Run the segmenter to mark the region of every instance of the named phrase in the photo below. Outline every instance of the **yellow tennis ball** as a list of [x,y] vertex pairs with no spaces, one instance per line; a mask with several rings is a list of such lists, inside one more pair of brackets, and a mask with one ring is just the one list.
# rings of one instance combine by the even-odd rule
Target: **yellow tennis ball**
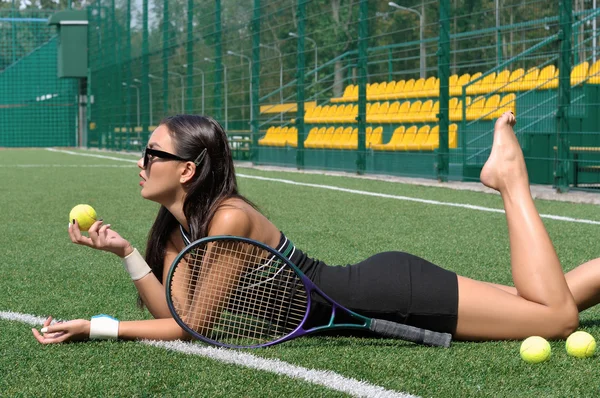
[[596,348],[596,342],[593,336],[586,332],[582,331],[578,331],[573,333],[567,338],[566,343],[566,349],[568,354],[575,357],[581,358],[585,358],[593,356]]
[[539,363],[545,361],[550,357],[551,353],[551,349],[550,345],[547,340],[539,336],[533,336],[528,338],[523,341],[520,348],[520,352],[521,358],[525,361],[529,363]]
[[79,204],[73,208],[70,212],[69,217],[70,224],[74,218],[77,222],[81,231],[88,231],[91,226],[97,219],[97,215],[95,210],[91,206],[84,204]]

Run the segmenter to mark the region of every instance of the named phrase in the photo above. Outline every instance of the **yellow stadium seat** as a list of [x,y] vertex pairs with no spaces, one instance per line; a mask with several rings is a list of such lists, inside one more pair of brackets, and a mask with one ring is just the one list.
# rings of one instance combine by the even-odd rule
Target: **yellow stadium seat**
[[326,144],[331,138],[334,132],[335,128],[331,126],[327,128],[323,127],[319,129],[319,133],[315,139],[311,144],[310,148],[324,148]]
[[462,91],[463,86],[469,82],[471,78],[470,74],[468,73],[461,75],[457,80],[455,84],[456,85],[450,85],[449,89],[450,93],[450,96],[460,96],[463,94]]
[[341,132],[336,130],[336,132],[333,137],[330,143],[330,148],[337,149],[343,149],[350,137],[352,131],[352,127],[346,127],[341,130]]
[[586,60],[585,62],[579,64],[574,67],[571,72],[571,85],[574,86],[578,85],[582,83],[587,79],[589,68],[589,64]]
[[407,96],[407,98],[417,98],[421,97],[421,94],[423,90],[425,83],[425,79],[423,78],[418,78],[420,79],[416,80],[412,89],[410,92],[406,92]]
[[[482,79],[478,80],[482,75],[482,73],[481,72],[477,72],[471,76],[469,83],[466,90],[467,95],[473,95],[474,91],[479,89],[478,88],[477,86],[480,86],[482,82]],[[470,83],[472,82],[474,82],[475,83]]]
[[[462,100],[458,100],[455,108],[450,110],[450,121],[462,121],[463,117],[463,102]],[[467,102],[466,106],[468,110],[468,107],[471,103],[471,97],[466,97]]]
[[451,124],[449,127],[449,145],[448,145],[450,149],[455,149],[458,147],[458,143],[457,138],[458,140],[458,134],[457,130],[458,128],[457,124]]
[[410,93],[413,91],[415,83],[415,79],[409,79],[404,85],[399,93],[400,98],[404,99],[409,98]]
[[368,123],[372,123],[373,121],[373,117],[379,113],[380,103],[378,102],[374,102],[376,103],[372,103],[370,107],[368,106],[367,105],[366,122]]
[[269,145],[269,141],[271,140],[274,133],[275,128],[276,127],[272,126],[268,128],[264,136],[258,140],[259,145]]
[[424,97],[438,97],[440,94],[440,79],[437,78],[432,76],[426,80],[425,81],[425,86],[423,87],[423,91],[421,91],[421,96]]
[[466,118],[468,120],[472,120],[479,119],[482,115],[483,110],[485,103],[485,97],[481,96],[475,98],[471,104],[467,107]]
[[406,80],[399,80],[401,81],[397,81],[394,90],[389,99],[398,99],[402,98],[402,94],[404,90],[406,84]]
[[288,128],[288,131],[286,135],[286,145],[289,146],[293,147],[297,147],[298,139],[298,131],[296,127],[290,127],[292,128]]
[[482,119],[485,120],[489,120],[493,119],[496,112],[498,108],[498,106],[500,102],[500,95],[496,94],[493,95],[489,97],[488,97],[485,103],[484,107],[482,111]]
[[417,134],[417,126],[412,125],[414,126],[409,127],[404,134],[400,143],[396,144],[395,149],[396,150],[400,150],[402,151],[407,150],[408,144],[412,143],[414,140]]
[[493,120],[501,116],[505,111],[512,111],[516,115],[516,96],[513,92],[504,96],[501,100],[495,112],[492,117]]
[[339,123],[343,122],[347,111],[347,109],[351,109],[353,106],[353,104],[345,104],[347,105],[340,104],[335,111],[334,114],[329,117],[329,123]]
[[395,81],[390,81],[392,82],[388,82],[385,92],[381,93],[381,99],[387,100],[395,98],[394,97],[394,93],[396,89],[396,86],[397,82]]
[[418,112],[409,115],[409,119],[407,119],[407,122],[416,123],[422,123],[424,122],[431,111],[433,107],[433,100],[430,99],[423,102],[421,106],[418,111]]
[[490,92],[500,92],[507,86],[508,82],[511,73],[509,70],[505,70],[497,74],[496,78],[491,88]]
[[588,73],[588,78],[587,83],[592,84],[600,84],[600,60],[598,60],[589,68]]
[[423,121],[427,123],[428,122],[436,122],[438,121],[439,107],[439,101],[434,101],[433,106],[430,111],[425,114],[424,117]]
[[306,111],[305,116],[305,122],[308,123],[316,123],[318,120],[320,116],[323,109],[323,106],[316,106],[316,107]]
[[346,86],[342,95],[342,97],[339,97],[331,98],[330,102],[334,103],[343,102],[349,101],[353,88],[353,84],[349,84],[351,85]]
[[338,149],[352,150],[356,150],[358,147],[358,128],[351,128],[351,130],[345,141],[342,142],[340,148]]
[[276,135],[276,139],[272,143],[273,147],[274,146],[282,147],[286,145],[287,133],[289,129],[289,127],[285,126],[287,127],[281,127],[278,134]]
[[457,85],[458,81],[458,75],[456,74],[454,74],[449,77],[449,87],[452,87]]
[[388,112],[388,116],[386,120],[391,123],[400,123],[403,117],[409,112],[411,104],[410,101],[402,101],[398,109],[395,113]]
[[[484,77],[476,83],[467,89],[467,94],[472,94],[476,95],[483,94],[487,94],[493,91],[496,78],[496,72],[492,72]],[[471,89],[471,91],[468,90]]]
[[374,83],[367,84],[366,93],[366,97],[368,101],[372,101],[373,100],[372,96],[377,92],[379,84],[378,82]]
[[373,112],[369,115],[367,115],[367,122],[370,123],[385,123],[387,119],[387,115],[389,108],[389,102],[387,101],[382,103],[381,104],[376,113],[373,113]]
[[[483,90],[481,87],[482,84],[485,79],[485,76],[483,79],[479,79],[483,73],[479,72],[478,72],[471,76],[471,82],[477,80],[476,82],[468,85],[467,88],[467,95],[482,94],[483,94]],[[493,73],[495,79],[497,73]]]
[[431,127],[428,125],[424,125],[418,129],[418,131],[413,141],[408,143],[404,146],[402,150],[413,151],[418,150],[420,146],[427,141]]
[[518,68],[512,72],[508,80],[508,85],[507,85],[500,91],[505,92],[512,92],[517,91],[519,90],[520,84],[524,76],[524,69],[522,68]]
[[389,142],[385,144],[374,144],[370,147],[374,150],[387,151],[394,151],[397,145],[401,142],[405,133],[405,126],[400,126],[395,129]]
[[557,68],[553,65],[548,65],[543,68],[540,72],[538,79],[538,90],[549,89],[556,89],[558,86],[558,72]]
[[339,126],[341,127],[334,128],[332,127],[328,128],[322,140],[317,143],[316,147],[319,148],[331,148],[331,146],[335,136],[341,134],[343,131],[343,127]]
[[373,145],[377,145],[382,143],[383,127],[379,126],[377,127],[372,131],[365,133],[367,134],[366,141],[366,147],[370,149]]
[[316,127],[314,127],[310,129],[308,134],[304,142],[304,147],[307,148],[312,148],[312,143],[319,138],[319,135],[322,128],[323,133],[325,130],[324,126],[320,128]]
[[399,101],[395,101],[391,103],[387,112],[385,115],[380,115],[383,124],[384,123],[388,123],[392,122],[392,117],[398,113],[400,107],[400,103]]
[[438,147],[439,145],[439,126],[437,125],[431,129],[426,141],[420,144],[418,148],[418,150],[423,151],[432,151]]
[[524,76],[519,86],[519,91],[526,91],[533,90],[537,87],[538,83],[539,69],[536,67],[531,67]]
[[422,105],[422,100],[418,100],[411,103],[409,108],[407,112],[398,114],[397,122],[401,123],[405,123],[418,117],[419,112]]

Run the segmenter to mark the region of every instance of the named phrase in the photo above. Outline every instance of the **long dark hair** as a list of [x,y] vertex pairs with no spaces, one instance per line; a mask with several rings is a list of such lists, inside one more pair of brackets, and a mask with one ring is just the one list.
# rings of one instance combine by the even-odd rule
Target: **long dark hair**
[[[164,118],[160,123],[168,128],[177,155],[185,159],[196,159],[206,149],[205,155],[201,162],[196,168],[196,173],[187,186],[187,193],[183,208],[189,227],[192,241],[205,237],[208,233],[208,227],[215,213],[224,200],[233,197],[240,198],[255,208],[251,202],[239,194],[232,157],[226,134],[221,125],[215,120],[209,117],[193,115],[178,115]],[[167,242],[174,229],[178,228],[179,224],[175,217],[162,205],[159,210],[155,221],[149,233],[145,257],[155,276],[162,283]],[[143,306],[140,296],[137,304]]]

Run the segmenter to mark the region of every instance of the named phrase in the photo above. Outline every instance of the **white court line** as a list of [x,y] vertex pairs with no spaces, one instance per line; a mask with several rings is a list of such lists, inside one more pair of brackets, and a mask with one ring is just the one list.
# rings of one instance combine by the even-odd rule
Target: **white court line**
[[[461,203],[446,202],[396,195],[387,194],[357,190],[328,185],[299,182],[291,180],[257,176],[238,173],[237,176],[244,178],[281,183],[285,184],[323,189],[367,196],[414,202],[433,205],[454,207],[486,212],[499,213],[503,214],[505,210],[480,206]],[[560,221],[596,225],[600,225],[600,221],[560,216],[549,214],[540,214],[540,218]],[[76,152],[52,149],[48,148],[50,150],[75,155],[105,158],[129,162],[137,162],[137,160],[107,157],[103,155],[83,154]]]
[[[367,382],[345,377],[332,371],[310,369],[295,365],[276,359],[267,359],[252,355],[245,352],[227,349],[210,347],[183,341],[157,341],[145,340],[140,343],[147,345],[181,353],[205,357],[221,362],[273,373],[304,381],[358,397],[397,398],[416,398],[416,396],[386,389],[380,386],[374,385]],[[46,318],[32,315],[5,311],[0,311],[0,319],[19,322],[35,326],[42,325]]]

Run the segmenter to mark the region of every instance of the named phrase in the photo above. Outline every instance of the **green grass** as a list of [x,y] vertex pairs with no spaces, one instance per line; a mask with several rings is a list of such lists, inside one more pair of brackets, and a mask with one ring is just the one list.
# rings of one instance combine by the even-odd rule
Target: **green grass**
[[[133,163],[56,153],[40,150],[1,150],[0,155],[1,206],[0,219],[0,310],[71,319],[106,313],[123,320],[146,319],[151,316],[135,307],[136,290],[115,256],[71,244],[67,234],[68,212],[77,203],[90,203],[106,221],[136,246],[142,248],[158,206],[139,197],[138,170]],[[416,254],[467,277],[511,284],[507,230],[503,214],[380,198],[239,178],[241,190],[302,250],[331,264],[350,264],[382,250],[401,250]],[[454,343],[451,349],[426,348],[399,341],[355,338],[313,337],[296,340],[268,349],[249,351],[256,356],[278,359],[307,368],[329,370],[390,389],[423,396],[458,397],[545,396],[545,397],[599,396],[598,355],[588,360],[576,360],[566,355],[563,341],[552,342],[552,360],[538,365],[527,365],[518,355],[520,342]],[[0,320],[0,396],[92,396],[109,395],[132,396],[162,395],[175,396],[343,396],[340,392],[289,378],[131,342],[93,342],[41,347],[34,339],[27,324]],[[396,195],[501,208],[501,199],[496,195],[339,177],[241,169],[237,172]],[[599,255],[597,235],[599,226],[548,220],[544,221],[566,271]],[[600,214],[596,205],[535,201],[540,213],[599,220]],[[600,308],[593,308],[581,314],[582,329],[600,337]],[[88,165],[114,165],[131,167],[77,167]],[[135,159],[131,156],[102,153],[109,156]],[[37,164],[43,167],[14,167]]]

